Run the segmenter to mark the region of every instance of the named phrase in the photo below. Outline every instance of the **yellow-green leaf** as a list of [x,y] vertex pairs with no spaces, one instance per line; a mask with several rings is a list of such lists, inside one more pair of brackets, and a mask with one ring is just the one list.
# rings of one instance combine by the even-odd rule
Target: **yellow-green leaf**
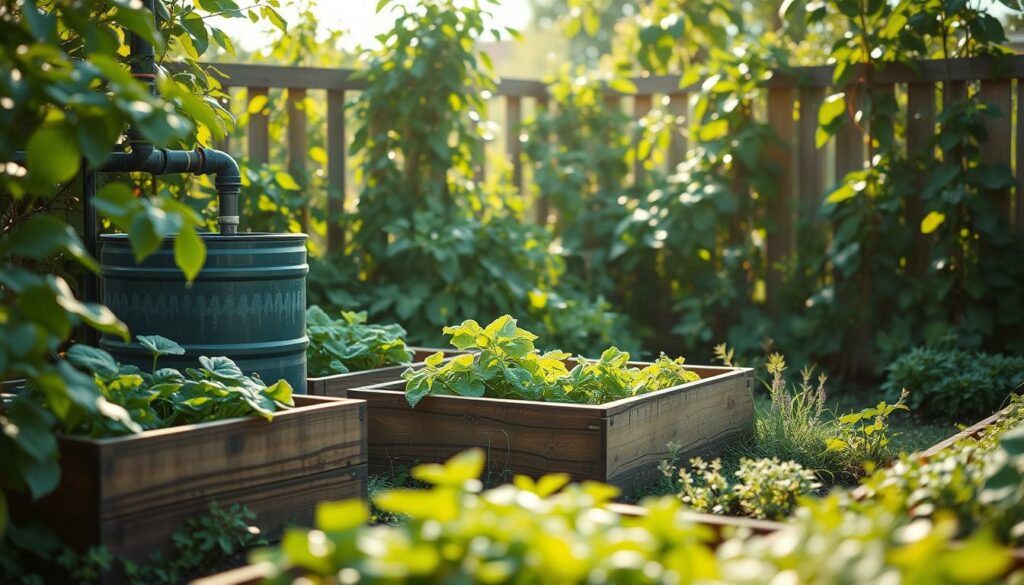
[[188,283],[193,282],[199,273],[205,262],[206,256],[206,248],[205,244],[196,232],[195,227],[190,224],[186,224],[177,235],[174,245],[175,264],[182,270]]
[[920,228],[922,234],[929,234],[935,231],[945,220],[945,215],[942,213],[933,211],[929,213],[922,219]]
[[275,174],[275,180],[282,188],[290,190],[299,190],[302,188],[288,172],[280,171]]

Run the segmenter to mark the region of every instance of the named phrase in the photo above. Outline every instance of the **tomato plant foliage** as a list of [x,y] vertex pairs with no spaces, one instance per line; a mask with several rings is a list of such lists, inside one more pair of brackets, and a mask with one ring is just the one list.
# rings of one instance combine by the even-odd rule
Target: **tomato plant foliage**
[[405,344],[405,330],[397,324],[380,325],[367,323],[367,316],[365,312],[342,311],[340,319],[333,319],[315,304],[308,309],[306,315],[307,335],[310,341],[307,351],[307,370],[310,376],[318,376],[368,370],[396,364],[409,363],[413,356]]

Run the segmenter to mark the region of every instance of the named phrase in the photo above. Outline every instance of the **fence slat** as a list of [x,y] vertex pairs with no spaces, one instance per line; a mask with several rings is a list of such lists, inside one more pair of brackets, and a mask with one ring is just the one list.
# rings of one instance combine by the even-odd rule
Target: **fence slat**
[[798,184],[800,207],[800,212],[811,224],[816,221],[818,210],[825,191],[825,162],[824,152],[816,147],[815,136],[818,125],[818,111],[825,96],[825,88],[811,87],[799,89],[798,158]]
[[[930,159],[934,157],[931,142],[935,132],[936,88],[935,83],[908,83],[906,141],[908,158],[912,161],[919,157]],[[909,195],[905,201],[905,224],[913,235],[913,242],[907,260],[907,274],[919,277],[925,275],[928,259],[928,238],[920,231],[920,223],[924,215],[924,206],[919,194],[929,179],[922,173],[918,173],[915,177],[916,192]]]
[[[231,139],[230,132],[225,132],[224,136],[214,141],[214,148],[230,154],[231,144]],[[218,100],[221,106],[230,112],[231,110],[231,99],[230,86],[223,84],[221,86],[221,90],[226,96]]]
[[668,156],[668,172],[673,173],[678,165],[684,161],[688,150],[687,131],[689,120],[688,108],[689,96],[687,92],[669,94],[670,101],[668,107],[670,113],[682,119],[681,124],[673,131]]
[[506,126],[505,130],[506,144],[506,156],[511,160],[513,185],[521,194],[523,190],[522,145],[519,139],[522,122],[522,108],[521,97],[509,96],[506,101]]
[[[836,136],[835,159],[835,171],[837,184],[847,173],[863,169],[865,158],[865,151],[864,132],[851,120],[847,119],[841,127]],[[845,95],[847,100],[854,99],[858,101],[857,94],[848,90]]]
[[[257,112],[250,114],[247,131],[248,147],[248,157],[253,164],[264,164],[269,162],[269,117],[263,113],[268,108],[264,108]],[[258,97],[268,98],[268,87],[250,87],[247,92],[250,103]]]
[[[633,116],[637,133],[634,147],[636,147],[641,137],[642,131],[639,121],[651,111],[652,107],[652,95],[647,94],[645,95],[635,95],[633,102]],[[634,184],[638,185],[642,183],[644,176],[644,161],[638,156],[634,156],[633,175]]]
[[329,251],[343,251],[345,244],[345,226],[341,224],[345,203],[346,156],[347,144],[345,122],[345,90],[329,90],[328,94],[327,117],[327,173],[328,177],[327,210],[327,241],[326,246]]
[[[288,170],[299,185],[305,189],[308,184],[307,177],[307,116],[303,103],[306,97],[306,90],[302,88],[288,88],[287,100],[288,123],[287,130]],[[310,233],[310,210],[308,193],[303,194],[307,196],[303,205],[302,224],[304,233]]]
[[781,143],[772,147],[768,153],[769,158],[779,168],[778,191],[768,205],[768,213],[771,225],[766,237],[766,256],[767,260],[766,293],[768,306],[774,309],[779,309],[782,286],[782,271],[775,267],[792,252],[793,238],[792,204],[794,196],[793,156],[794,108],[794,92],[792,88],[779,87],[768,90],[767,120]]
[[[550,212],[550,202],[547,194],[543,192],[538,192],[535,204],[535,220],[538,225],[543,226],[547,226]],[[548,98],[545,96],[536,98],[536,108],[538,115],[541,111],[546,110],[549,106]],[[543,140],[551,140],[550,136],[538,137]]]
[[1016,165],[1015,216],[1014,228],[1016,233],[1024,236],[1024,83],[1019,79],[1016,83],[1017,87],[1017,94]]
[[[980,153],[982,164],[1004,164],[1009,166],[1011,161],[1011,143],[1012,125],[1011,121],[1012,107],[1011,83],[1008,79],[998,81],[982,81],[979,96],[980,100],[999,111],[999,116],[984,116],[984,123],[987,133],[987,140]],[[1006,222],[1011,222],[1010,193],[1008,189],[989,190],[989,193]]]

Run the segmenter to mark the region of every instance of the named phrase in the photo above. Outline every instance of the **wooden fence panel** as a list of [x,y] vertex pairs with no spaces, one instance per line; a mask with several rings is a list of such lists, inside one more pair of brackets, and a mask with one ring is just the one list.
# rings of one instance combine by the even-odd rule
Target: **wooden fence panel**
[[346,193],[346,166],[348,141],[346,136],[345,117],[345,90],[329,90],[327,112],[327,179],[328,183],[327,206],[327,240],[325,247],[330,251],[340,251],[344,249],[345,241],[345,227],[341,223],[344,212]]
[[794,137],[794,92],[792,88],[771,88],[768,92],[767,119],[769,124],[781,143],[770,150],[768,156],[779,169],[778,190],[775,197],[768,204],[768,214],[771,225],[767,235],[766,244],[767,271],[766,280],[766,293],[768,305],[774,310],[780,309],[779,299],[782,287],[782,272],[776,266],[792,253],[793,239],[793,229],[792,204],[795,196],[793,167]]
[[[863,169],[865,158],[865,135],[862,128],[852,120],[847,119],[841,127],[836,136],[835,155],[835,170],[837,183],[846,175],[851,172]],[[847,91],[845,99],[860,102],[856,93]]]
[[817,215],[825,190],[825,159],[824,152],[816,146],[816,133],[818,125],[818,111],[825,96],[825,88],[815,87],[807,87],[799,89],[798,158],[798,187],[800,206],[800,214],[809,222],[813,224],[817,222]]
[[687,153],[688,147],[687,131],[689,122],[688,106],[689,94],[685,92],[668,94],[670,100],[668,107],[670,113],[681,119],[680,123],[672,134],[667,163],[669,172],[673,173],[678,165],[684,161]]
[[[538,225],[545,226],[548,224],[550,212],[550,201],[547,194],[540,192],[537,196],[535,203],[535,220]],[[550,104],[546,95],[545,95],[536,98],[536,109],[538,114],[542,111],[547,110]],[[550,140],[550,137],[541,137],[545,140]]]
[[[258,111],[250,113],[247,131],[249,160],[254,164],[266,164],[269,160],[269,117],[263,113],[268,108],[264,107]],[[249,104],[258,98],[262,101],[268,98],[269,90],[265,87],[249,87],[248,92]]]
[[[931,141],[934,136],[936,104],[936,87],[933,82],[908,83],[906,142],[908,156],[912,161],[920,157],[927,159],[934,157]],[[907,259],[907,273],[921,278],[926,272],[928,257],[928,241],[925,235],[921,233],[920,224],[924,216],[924,206],[920,193],[929,178],[920,173],[915,179],[916,193],[911,194],[906,198],[904,216],[907,229],[912,230],[913,236],[913,243]]]
[[[981,81],[979,97],[981,101],[998,110],[999,116],[984,117],[984,123],[987,133],[987,140],[981,151],[981,163],[986,164],[1004,164],[1009,167],[1011,162],[1012,106],[1011,81],[1007,80]],[[1009,188],[988,191],[997,208],[1007,222],[1011,222],[1011,204]]]
[[1016,137],[1016,164],[1015,171],[1016,175],[1015,202],[1015,218],[1014,227],[1017,234],[1024,235],[1024,83],[1019,78],[1016,83],[1017,89],[1017,101],[1016,106],[1017,110]]
[[[633,145],[636,146],[642,137],[642,130],[638,122],[652,110],[652,95],[648,94],[644,95],[639,94],[634,97],[633,114],[637,135]],[[643,182],[644,174],[644,162],[638,155],[634,157],[633,172],[633,176],[634,184],[638,185]]]
[[[288,115],[287,142],[288,171],[303,189],[308,188],[307,173],[307,155],[308,151],[307,130],[307,116],[304,104],[306,96],[306,88],[289,88],[287,96],[287,111]],[[307,197],[303,207],[302,220],[303,232],[310,233],[310,215],[309,198]]]
[[511,160],[513,185],[521,194],[523,191],[522,144],[519,138],[522,124],[522,105],[521,98],[517,96],[511,96],[506,99],[506,126],[505,130],[506,144],[506,156]]

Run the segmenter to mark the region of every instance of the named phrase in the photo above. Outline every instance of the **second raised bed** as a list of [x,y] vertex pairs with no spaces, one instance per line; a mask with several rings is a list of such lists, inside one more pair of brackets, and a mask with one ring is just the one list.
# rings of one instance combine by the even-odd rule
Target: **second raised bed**
[[712,454],[751,430],[753,409],[751,393],[752,369],[696,366],[687,368],[701,377],[697,381],[600,405],[589,405],[453,396],[427,396],[412,410],[406,400],[403,381],[346,391],[346,396],[367,401],[370,471],[394,473],[403,467],[429,462],[442,462],[468,448],[481,447],[489,454],[485,482],[494,483],[512,480],[514,473],[535,476],[559,472],[569,473],[574,480],[597,480],[620,487],[627,496],[659,479],[658,463],[668,457],[668,443],[678,443],[683,457]]

